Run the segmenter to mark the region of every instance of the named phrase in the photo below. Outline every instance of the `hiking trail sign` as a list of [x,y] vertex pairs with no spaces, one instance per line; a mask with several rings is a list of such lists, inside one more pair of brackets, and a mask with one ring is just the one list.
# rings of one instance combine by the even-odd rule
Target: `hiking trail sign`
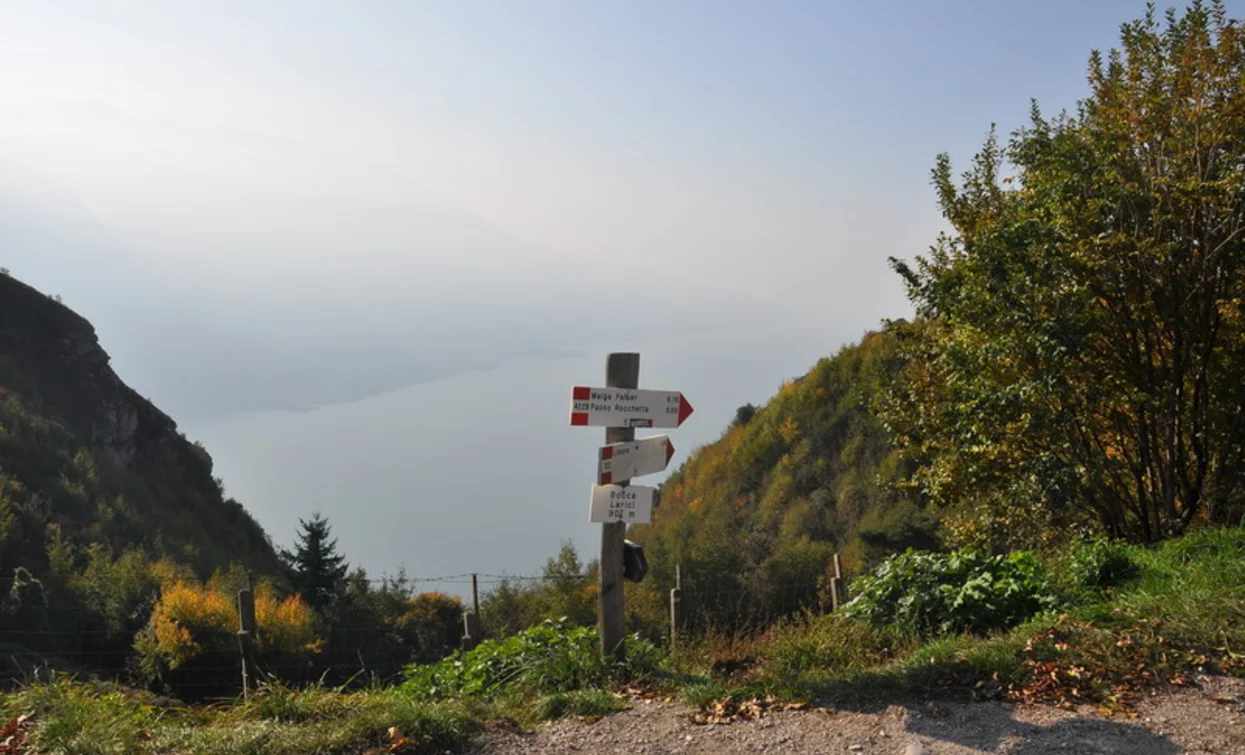
[[598,465],[598,484],[603,485],[615,484],[641,476],[656,473],[666,469],[675,449],[666,435],[659,435],[630,442],[616,443],[600,447]]
[[624,562],[634,554],[643,562],[641,547],[625,540],[627,525],[651,523],[656,488],[629,484],[631,478],[665,470],[675,450],[668,438],[662,435],[636,440],[635,428],[677,428],[692,414],[693,408],[681,392],[638,389],[640,357],[639,353],[619,352],[606,355],[606,388],[579,386],[573,387],[569,415],[570,425],[605,427],[605,444],[598,453],[597,482],[591,488],[589,520],[603,524],[598,574],[598,612],[602,654],[619,659],[624,658],[625,618],[622,580],[626,574]]
[[605,388],[577,386],[573,388],[570,412],[570,424],[574,426],[595,426],[625,428],[649,427],[654,428],[677,428],[692,414],[693,408],[681,392],[673,391],[660,391],[610,387]]
[[620,522],[626,524],[637,524],[650,523],[655,491],[653,487],[634,485],[623,486],[617,485],[594,485],[591,492],[590,509],[590,521],[596,523]]

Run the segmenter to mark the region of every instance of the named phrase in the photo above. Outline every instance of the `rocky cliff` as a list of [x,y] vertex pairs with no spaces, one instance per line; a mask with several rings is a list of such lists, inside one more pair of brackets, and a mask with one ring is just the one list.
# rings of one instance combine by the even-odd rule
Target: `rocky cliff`
[[51,524],[84,546],[97,541],[116,552],[137,547],[153,555],[170,555],[204,572],[236,561],[259,571],[276,571],[277,561],[266,535],[236,501],[225,499],[213,475],[211,458],[203,448],[186,440],[173,420],[124,383],[112,368],[91,324],[62,303],[7,275],[0,274],[0,505],[0,520],[9,516],[18,532],[0,533],[0,567],[19,565],[38,571],[46,564],[44,541]]

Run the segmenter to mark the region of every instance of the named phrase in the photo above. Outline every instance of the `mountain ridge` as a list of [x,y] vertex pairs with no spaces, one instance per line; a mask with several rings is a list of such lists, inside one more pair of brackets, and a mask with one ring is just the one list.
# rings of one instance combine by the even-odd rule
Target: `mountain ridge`
[[238,502],[225,497],[219,480],[212,477],[212,460],[206,450],[184,438],[175,421],[119,378],[88,319],[11,275],[0,275],[0,504],[0,518],[7,522],[0,547],[0,589],[5,586],[14,569],[22,566],[38,577],[49,574],[48,544],[59,536],[85,549],[95,543],[117,554],[136,547],[158,556],[171,556],[203,575],[236,562],[262,573],[276,574],[280,567],[269,538]]

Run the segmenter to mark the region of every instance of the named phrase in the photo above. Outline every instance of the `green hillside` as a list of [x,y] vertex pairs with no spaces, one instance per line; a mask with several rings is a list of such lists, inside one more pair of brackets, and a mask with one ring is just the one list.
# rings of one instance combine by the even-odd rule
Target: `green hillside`
[[265,533],[237,501],[224,497],[207,452],[178,432],[175,422],[118,379],[90,324],[64,305],[7,275],[0,275],[0,597],[6,634],[0,634],[0,646],[30,645],[37,629],[44,644],[65,629],[84,632],[73,653],[81,655],[108,645],[113,634],[127,645],[141,617],[135,609],[154,591],[149,563],[163,558],[202,577],[236,562],[262,574],[278,574],[278,559]]
[[846,571],[856,572],[897,549],[933,546],[935,525],[916,492],[898,485],[912,470],[896,450],[873,408],[889,376],[902,365],[894,335],[880,331],[822,361],[801,378],[786,383],[764,408],[741,407],[735,422],[718,441],[698,450],[662,487],[660,505],[653,524],[635,527],[631,537],[644,545],[652,568],[651,577],[637,587],[631,606],[647,618],[661,616],[678,563],[683,573],[685,615],[692,624],[711,622],[720,627],[760,623],[796,609],[825,604],[833,553],[840,552]]

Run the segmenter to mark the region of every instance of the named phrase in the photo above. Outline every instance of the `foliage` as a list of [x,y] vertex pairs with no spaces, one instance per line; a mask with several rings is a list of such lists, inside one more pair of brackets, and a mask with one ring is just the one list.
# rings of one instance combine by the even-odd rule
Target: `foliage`
[[828,605],[828,578],[833,575],[832,554],[840,552],[847,573],[863,570],[898,548],[936,546],[936,521],[927,514],[919,494],[897,485],[912,469],[894,449],[872,406],[900,364],[896,341],[890,333],[873,333],[813,367],[804,377],[785,383],[774,397],[745,423],[734,423],[717,442],[701,448],[661,486],[661,504],[652,524],[633,527],[629,536],[644,545],[651,569],[644,583],[627,586],[627,604],[635,619],[654,638],[665,628],[669,590],[674,586],[675,565],[682,566],[684,621],[689,632],[713,627],[720,631],[762,626],[775,618]]
[[586,626],[595,624],[597,600],[597,569],[595,561],[584,566],[572,542],[565,541],[556,556],[547,560],[539,580],[528,582],[504,579],[481,598],[481,618],[485,631],[497,636],[514,634],[545,620],[564,620],[576,625]]
[[[682,696],[709,713],[724,696],[737,700],[772,695],[799,700],[893,700],[895,695],[965,694],[1054,703],[1097,704],[1109,709],[1127,708],[1143,690],[1159,685],[1184,683],[1196,672],[1245,674],[1245,658],[1237,649],[1245,645],[1245,527],[1205,530],[1154,547],[1111,545],[1115,556],[1134,565],[1136,573],[1108,592],[1090,591],[1063,613],[1045,612],[1007,631],[990,634],[954,634],[922,639],[916,633],[893,626],[877,628],[841,613],[796,617],[755,635],[705,636],[676,653],[671,662],[686,673],[699,671],[715,680],[692,679]],[[722,657],[736,659],[744,673],[721,676]],[[1053,556],[1056,569],[1067,565],[1068,555]]]
[[747,403],[737,408],[734,420],[734,425],[740,426],[745,425],[754,417],[757,411],[757,407],[751,403]]
[[428,662],[442,658],[458,646],[462,632],[463,603],[459,598],[438,592],[414,594],[407,603],[407,610],[394,621],[395,626],[408,637],[413,639],[413,646],[418,649],[416,660]]
[[30,731],[25,746],[32,752],[74,755],[129,755],[143,753],[191,752],[201,755],[302,755],[306,753],[384,751],[398,753],[437,753],[459,749],[481,725],[482,712],[460,704],[420,703],[392,690],[373,689],[348,694],[316,686],[296,690],[279,684],[263,686],[247,701],[201,709],[187,709],[164,700],[109,684],[75,681],[59,675],[46,682],[30,684],[0,699],[0,722],[29,714]]
[[1149,542],[1181,533],[1197,521],[1236,522],[1245,510],[1245,425],[1238,421],[1245,406],[1245,170],[1245,36],[1218,1],[1158,20],[1153,12],[1122,27],[1121,49],[1090,57],[1089,95],[1073,113],[1047,119],[1034,105],[1029,124],[1001,146],[992,133],[958,185],[945,154],[932,172],[942,209],[955,230],[912,266],[895,260],[922,321],[896,329],[908,364],[890,391],[885,417],[898,438],[922,463],[913,480],[938,504],[964,511],[964,541],[999,550],[1097,530],[1110,536]]
[[856,596],[845,608],[846,616],[861,619],[876,627],[894,627],[924,636],[968,632],[980,634],[1013,627],[1055,606],[1057,601],[1054,588],[1041,564],[1032,554],[1020,551],[1004,556],[985,556],[968,550],[945,553],[909,551],[884,561],[872,574],[857,579],[852,586]]
[[1061,570],[1064,580],[1076,589],[1086,589],[1100,592],[1120,585],[1137,574],[1138,568],[1127,546],[1100,538],[1078,543],[1073,547]]
[[490,698],[511,694],[549,694],[601,687],[609,682],[648,678],[660,670],[660,652],[650,643],[634,636],[626,641],[626,660],[618,661],[601,653],[599,635],[594,628],[572,626],[564,621],[546,621],[521,633],[501,639],[486,640],[470,651],[455,654],[437,664],[409,667],[403,690],[420,700],[441,700],[459,697]]
[[293,582],[307,604],[317,611],[322,611],[331,603],[344,583],[348,570],[345,560],[336,550],[336,540],[331,538],[331,526],[328,519],[316,512],[309,521],[299,520],[301,529],[297,536],[297,542],[293,551],[282,551],[281,557],[290,570]]
[[[1245,646],[1245,527],[1205,530],[1153,547],[1119,546],[1138,571],[1116,591],[1056,616],[1047,615],[993,636],[953,635],[922,641],[913,634],[893,629],[877,629],[838,614],[796,616],[762,633],[713,643],[705,637],[659,664],[653,654],[638,667],[639,677],[681,686],[680,697],[702,709],[698,721],[744,716],[752,709],[787,707],[774,700],[868,701],[905,693],[925,696],[946,694],[1126,709],[1153,685],[1186,683],[1196,670],[1245,674],[1245,661],[1238,649]],[[580,644],[571,634],[590,631],[561,626],[565,640],[545,641],[546,652],[514,653],[492,664],[460,656],[455,660],[475,671],[474,679],[510,680],[475,687],[500,699],[495,705],[476,698],[434,703],[429,685],[416,683],[433,669],[451,675],[450,663],[412,669],[412,679],[400,688],[337,689],[269,683],[248,699],[193,708],[110,684],[74,681],[62,675],[30,683],[0,698],[0,722],[31,713],[20,732],[30,752],[87,753],[252,753],[278,755],[313,752],[441,752],[460,749],[483,722],[504,715],[525,720],[564,715],[598,716],[627,704],[599,686],[620,678],[616,666],[570,681],[562,671],[579,650],[547,648]],[[714,678],[710,662],[729,643],[735,656],[756,659],[745,677]],[[511,641],[490,641],[492,647],[523,645]],[[582,643],[595,648],[594,636]]]
[[[174,564],[200,579],[236,560],[261,574],[277,573],[277,557],[261,528],[235,500],[225,498],[212,475],[212,458],[180,435],[173,421],[128,387],[113,372],[90,324],[67,308],[11,277],[0,276],[0,483],[0,598],[8,598],[12,611],[3,617],[6,651],[0,658],[0,671],[50,663],[118,675],[124,673],[135,632],[146,625],[162,579],[151,567]],[[22,597],[20,611],[11,599],[15,586]],[[37,591],[40,610],[32,610]]]
[[[224,689],[231,689],[236,672],[238,612],[235,592],[210,583],[205,585],[183,580],[177,580],[163,586],[147,626],[134,640],[140,664],[147,676],[174,686],[206,687],[217,684],[222,676],[230,680]],[[269,661],[300,659],[319,651],[323,641],[316,634],[315,615],[297,594],[279,599],[266,582],[255,590],[256,642],[258,652]]]

